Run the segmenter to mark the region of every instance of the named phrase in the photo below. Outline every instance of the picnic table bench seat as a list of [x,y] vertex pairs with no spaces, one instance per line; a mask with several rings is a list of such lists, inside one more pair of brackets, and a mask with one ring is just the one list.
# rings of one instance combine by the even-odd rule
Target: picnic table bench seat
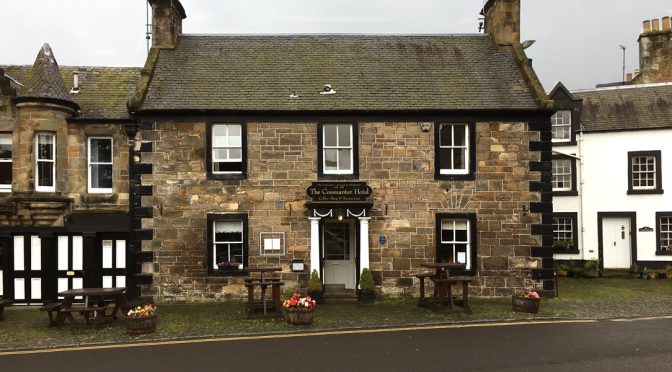
[[49,321],[49,325],[52,326],[56,325],[56,315],[62,304],[61,302],[55,302],[51,303],[48,303],[41,306],[39,308],[40,311],[44,311],[48,313]]
[[425,296],[425,284],[424,282],[426,278],[430,278],[436,275],[432,272],[425,272],[423,273],[419,273],[414,276],[418,279],[419,279],[420,283],[420,299],[423,299]]
[[6,299],[0,299],[0,321],[4,320],[4,314],[3,316],[5,306],[11,306],[12,303],[14,303],[10,300]]
[[72,326],[78,324],[72,313],[79,313],[83,315],[85,320],[85,325],[90,325],[92,320],[94,326],[97,326],[103,323],[105,314],[105,312],[108,307],[107,305],[99,306],[88,306],[90,307],[76,305],[71,307],[65,308],[62,307],[58,309],[59,316],[64,316],[68,324]]

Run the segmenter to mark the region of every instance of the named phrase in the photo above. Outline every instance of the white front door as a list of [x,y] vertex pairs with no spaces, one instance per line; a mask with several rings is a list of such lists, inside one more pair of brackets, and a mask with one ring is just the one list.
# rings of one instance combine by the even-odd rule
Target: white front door
[[322,232],[322,242],[324,262],[324,284],[332,284],[345,285],[345,288],[351,289],[355,289],[355,261],[356,243],[355,226],[353,220],[336,221],[326,220],[323,226]]
[[65,290],[83,288],[83,278],[84,274],[83,267],[83,240],[82,236],[58,236],[57,241],[57,292],[67,291]]
[[13,261],[12,265],[13,273],[14,289],[13,298],[15,302],[31,304],[42,303],[42,254],[41,239],[37,236],[14,236],[13,241]]
[[626,217],[610,217],[602,219],[602,227],[603,267],[606,269],[615,269],[630,268],[631,264],[631,232],[630,219]]

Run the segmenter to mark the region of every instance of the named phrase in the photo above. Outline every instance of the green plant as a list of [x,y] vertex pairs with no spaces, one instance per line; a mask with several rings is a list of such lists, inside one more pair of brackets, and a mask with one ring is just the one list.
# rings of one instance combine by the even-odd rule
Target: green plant
[[599,267],[598,263],[599,262],[595,259],[587,261],[584,265],[584,269],[587,271],[597,271]]
[[567,240],[556,240],[558,241],[554,241],[553,246],[555,249],[560,250],[567,250],[572,249],[574,245],[573,241]]
[[570,266],[564,263],[556,263],[556,271],[568,271]]
[[373,280],[373,276],[368,268],[364,268],[361,273],[360,278],[360,288],[362,294],[371,294],[375,293],[375,285]]
[[311,276],[308,283],[308,288],[309,292],[323,292],[323,285],[318,275],[317,270],[313,269]]

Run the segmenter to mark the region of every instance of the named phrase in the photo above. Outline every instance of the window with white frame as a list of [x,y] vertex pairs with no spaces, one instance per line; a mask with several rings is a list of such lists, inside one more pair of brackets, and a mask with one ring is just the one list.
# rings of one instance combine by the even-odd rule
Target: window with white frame
[[[553,233],[553,245],[556,253],[578,253],[578,239],[577,232],[578,220],[577,213],[573,212],[563,212],[559,213],[554,213],[552,221]],[[565,252],[570,250],[575,252]]]
[[466,264],[466,269],[471,271],[472,265],[472,253],[473,247],[472,224],[475,223],[475,218],[461,218],[443,217],[439,216],[439,243],[437,247],[436,258],[436,262],[453,262]]
[[213,124],[211,138],[212,143],[211,156],[211,172],[214,174],[243,174],[243,129],[241,124]]
[[209,217],[212,233],[211,237],[212,241],[212,270],[219,270],[242,269],[247,261],[246,227],[247,219],[239,215],[216,215]]
[[0,133],[0,192],[10,192],[12,185],[12,133]]
[[568,159],[552,159],[552,191],[572,191],[572,160]]
[[561,241],[573,241],[574,236],[572,218],[570,217],[553,217],[553,232],[554,242]]
[[353,124],[324,124],[322,127],[322,174],[354,174],[353,162],[354,164],[353,128]]
[[111,193],[113,186],[113,151],[112,147],[113,141],[111,137],[89,137],[88,142],[88,166],[89,170],[88,177],[88,188],[90,193]]
[[552,130],[552,142],[571,142],[571,110],[560,110],[555,113],[551,118]]
[[55,191],[56,169],[56,139],[54,133],[37,133],[35,142],[36,176],[35,187],[36,191],[49,192]]
[[657,239],[658,243],[657,252],[660,252],[668,254],[672,254],[672,212],[660,212],[656,213],[658,229],[657,230]]
[[651,189],[656,189],[656,160],[655,156],[632,156],[632,187],[634,190]]
[[447,175],[455,174],[459,175],[468,174],[470,169],[469,164],[470,161],[469,156],[469,126],[466,124],[445,124],[439,124],[438,145],[438,163],[439,173]]

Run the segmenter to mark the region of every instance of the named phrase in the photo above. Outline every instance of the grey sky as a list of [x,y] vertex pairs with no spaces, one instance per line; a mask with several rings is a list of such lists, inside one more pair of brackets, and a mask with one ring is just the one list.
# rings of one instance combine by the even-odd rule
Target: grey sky
[[[478,24],[478,14],[484,0],[263,0],[182,0],[188,17],[184,22],[184,33],[393,33],[397,34],[414,33],[476,33]],[[592,88],[598,83],[620,81],[622,74],[622,51],[618,44],[626,46],[626,71],[631,72],[638,67],[638,38],[644,20],[672,16],[672,3],[668,0],[522,0],[521,39],[536,39],[536,44],[526,50],[546,90],[550,90],[559,79],[570,89]],[[32,64],[41,44],[49,42],[60,65],[143,66],[146,53],[146,45],[144,37],[146,14],[145,0],[15,0],[3,2],[0,38],[0,64]]]

